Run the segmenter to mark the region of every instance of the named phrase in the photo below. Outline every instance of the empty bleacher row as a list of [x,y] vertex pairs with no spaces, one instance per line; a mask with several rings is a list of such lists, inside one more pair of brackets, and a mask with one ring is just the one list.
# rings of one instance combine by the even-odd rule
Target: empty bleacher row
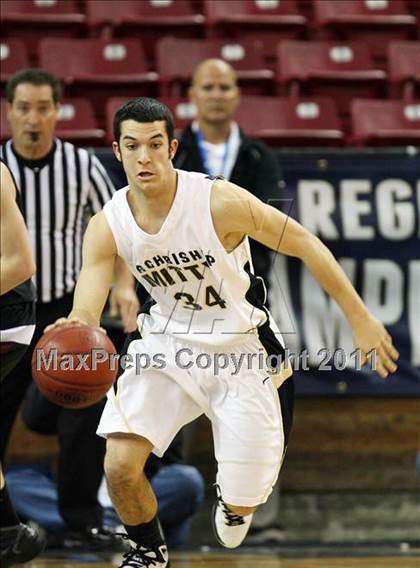
[[14,35],[23,33],[28,40],[33,39],[36,27],[60,36],[98,37],[102,35],[121,37],[131,37],[135,33],[152,40],[159,36],[175,34],[179,37],[229,37],[233,39],[259,39],[264,45],[265,56],[274,55],[273,47],[278,39],[361,39],[369,43],[376,57],[384,55],[384,45],[390,40],[415,38],[419,30],[417,17],[420,12],[419,0],[207,0],[120,0],[116,2],[104,2],[100,0],[2,0],[2,21],[7,27],[4,33]]
[[[174,111],[177,128],[181,128],[195,112],[187,100],[187,90],[193,69],[199,61],[208,57],[222,57],[236,69],[243,95],[237,119],[248,133],[275,144],[292,145],[395,144],[420,142],[420,44],[417,5],[410,0],[343,0],[339,2],[326,0],[238,0],[222,1],[154,0],[107,2],[96,0],[3,0],[1,15],[3,27],[0,54],[2,85],[17,70],[31,66],[41,66],[55,73],[64,84],[66,98],[60,122],[67,138],[97,144],[110,140],[110,131],[107,122],[115,100],[122,97],[156,96],[167,102]],[[1,139],[8,137],[4,104],[2,100]]]

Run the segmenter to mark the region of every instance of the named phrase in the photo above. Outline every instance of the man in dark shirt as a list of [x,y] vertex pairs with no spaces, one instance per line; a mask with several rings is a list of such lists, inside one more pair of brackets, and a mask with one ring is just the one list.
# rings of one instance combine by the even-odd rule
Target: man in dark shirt
[[[190,98],[197,110],[196,120],[181,133],[179,146],[174,162],[176,167],[190,171],[206,172],[210,175],[221,175],[233,183],[245,188],[264,201],[279,196],[279,183],[281,176],[278,162],[273,152],[263,143],[246,135],[234,120],[234,116],[240,101],[240,92],[235,71],[228,63],[219,59],[209,59],[200,63],[194,73],[190,90]],[[270,263],[270,254],[267,248],[255,242],[251,242],[251,248],[255,273],[267,279]]]

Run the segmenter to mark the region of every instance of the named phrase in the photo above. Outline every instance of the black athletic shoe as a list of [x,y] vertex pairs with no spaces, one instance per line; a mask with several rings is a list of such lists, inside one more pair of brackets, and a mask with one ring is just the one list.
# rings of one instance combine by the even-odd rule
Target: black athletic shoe
[[126,541],[119,534],[112,530],[102,527],[91,527],[78,531],[70,531],[64,535],[62,546],[63,549],[75,552],[125,552],[131,548]]
[[168,558],[168,553],[166,545],[163,544],[157,547],[151,548],[138,545],[123,555],[123,560],[119,567],[120,568],[170,568],[170,562]]
[[7,568],[15,564],[30,561],[43,551],[45,546],[45,536],[41,535],[38,531],[22,523],[12,527],[5,527],[0,529],[0,564],[1,568]]

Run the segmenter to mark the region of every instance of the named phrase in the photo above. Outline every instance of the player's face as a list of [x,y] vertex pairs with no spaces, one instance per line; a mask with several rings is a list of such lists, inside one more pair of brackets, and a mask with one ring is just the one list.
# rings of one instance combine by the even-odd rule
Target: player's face
[[169,180],[173,171],[172,160],[175,154],[178,143],[174,138],[169,144],[165,121],[157,121],[146,123],[140,123],[134,120],[124,120],[121,125],[121,134],[119,144],[113,142],[113,149],[118,159],[122,162],[130,187],[149,192],[155,189],[162,189]]
[[194,83],[190,90],[190,95],[191,101],[197,106],[197,119],[210,123],[217,123],[230,122],[233,117],[239,103],[239,90],[232,72],[223,68],[219,68],[216,64],[203,69],[195,79]]
[[17,148],[29,153],[33,150],[45,148],[48,152],[53,140],[55,127],[57,122],[59,105],[54,102],[52,89],[50,85],[33,85],[29,83],[21,83],[16,88],[13,102],[9,106],[8,119],[11,126],[13,140]]

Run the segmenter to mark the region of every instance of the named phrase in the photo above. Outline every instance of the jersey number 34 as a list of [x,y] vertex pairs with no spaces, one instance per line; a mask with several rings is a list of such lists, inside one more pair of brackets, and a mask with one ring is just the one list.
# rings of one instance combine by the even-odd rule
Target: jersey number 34
[[[226,301],[222,299],[218,293],[213,286],[207,286],[205,290],[205,305],[209,307],[218,306],[221,308],[226,308]],[[174,296],[175,300],[179,301],[183,301],[182,306],[187,309],[194,310],[202,310],[203,306],[195,302],[196,298],[194,298],[191,294],[184,292],[177,292]]]

